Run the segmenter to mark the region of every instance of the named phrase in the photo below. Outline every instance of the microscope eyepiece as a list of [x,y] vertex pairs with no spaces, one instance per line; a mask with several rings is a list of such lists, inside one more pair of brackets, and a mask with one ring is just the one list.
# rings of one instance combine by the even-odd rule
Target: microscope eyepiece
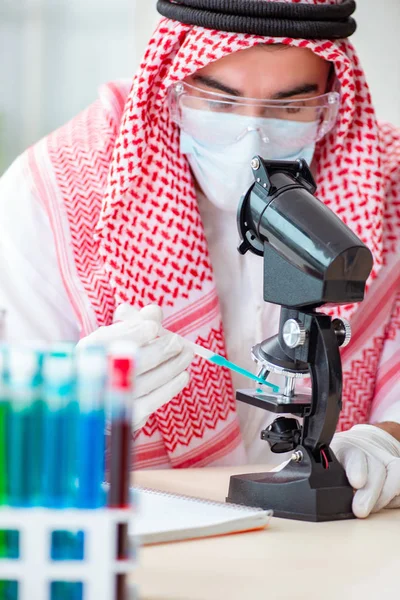
[[251,162],[255,181],[241,200],[237,216],[240,239],[239,252],[243,254],[248,251],[264,257],[264,301],[295,308],[316,307],[327,303],[340,304],[360,302],[364,299],[365,285],[373,266],[372,253],[361,241],[327,206],[315,197],[316,185],[306,161],[267,161],[256,155]]

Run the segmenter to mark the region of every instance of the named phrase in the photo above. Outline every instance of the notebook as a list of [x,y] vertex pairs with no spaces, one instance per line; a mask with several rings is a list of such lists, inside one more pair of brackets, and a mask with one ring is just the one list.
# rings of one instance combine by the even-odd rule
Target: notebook
[[130,524],[130,534],[136,536],[139,544],[146,545],[236,533],[265,528],[268,524],[272,515],[272,511],[246,507],[171,494],[143,488],[135,488],[134,491],[136,508]]

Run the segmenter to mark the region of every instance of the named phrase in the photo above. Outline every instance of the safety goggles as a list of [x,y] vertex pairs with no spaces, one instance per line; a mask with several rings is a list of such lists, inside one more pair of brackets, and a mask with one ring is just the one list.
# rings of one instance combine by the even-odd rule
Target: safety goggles
[[185,133],[193,137],[200,143],[224,146],[238,142],[249,133],[253,132],[259,135],[262,142],[266,144],[282,143],[287,131],[291,136],[300,135],[299,139],[291,139],[290,144],[296,146],[314,144],[325,136],[334,126],[337,120],[340,103],[340,94],[334,91],[312,98],[292,100],[272,100],[262,101],[258,99],[237,97],[207,91],[182,81],[171,86],[168,91],[168,105],[171,118]]

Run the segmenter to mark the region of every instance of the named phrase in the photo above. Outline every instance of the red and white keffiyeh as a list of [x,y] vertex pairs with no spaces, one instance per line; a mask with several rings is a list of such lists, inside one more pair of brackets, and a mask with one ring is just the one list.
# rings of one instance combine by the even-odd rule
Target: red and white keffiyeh
[[[369,420],[382,378],[390,396],[395,385],[387,386],[394,368],[400,368],[399,311],[400,280],[397,254],[400,226],[399,174],[400,136],[391,126],[378,126],[365,77],[351,41],[317,41],[274,38],[214,31],[162,19],[150,42],[131,89],[117,82],[103,88],[100,100],[46,140],[46,150],[51,162],[57,194],[41,188],[56,237],[60,267],[84,336],[94,327],[88,313],[94,310],[98,325],[110,324],[116,304],[127,301],[139,307],[156,302],[163,308],[166,326],[222,354],[226,350],[211,264],[188,163],[179,150],[179,131],[169,118],[166,99],[167,87],[228,54],[259,44],[278,43],[307,48],[334,65],[341,88],[341,107],[338,125],[316,148],[318,197],[340,216],[372,250],[376,262],[363,307],[347,306],[335,312],[352,319],[354,340],[344,353],[344,408],[340,424],[341,429]],[[180,467],[239,462],[244,458],[230,375],[200,359],[193,364],[190,385],[178,397],[151,417],[136,439],[136,464],[141,467],[171,466]],[[37,179],[41,168],[39,152],[32,149],[31,164]],[[303,0],[312,4],[335,4],[326,0]],[[91,300],[89,308],[81,292]],[[382,361],[386,355],[389,373]],[[380,402],[387,402],[387,392]]]

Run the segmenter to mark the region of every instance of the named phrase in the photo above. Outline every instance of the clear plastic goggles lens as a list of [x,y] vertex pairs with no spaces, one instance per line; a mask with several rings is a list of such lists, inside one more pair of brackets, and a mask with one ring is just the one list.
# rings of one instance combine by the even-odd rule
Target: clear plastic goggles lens
[[[336,123],[341,96],[335,91],[318,97],[301,100],[280,100],[262,101],[255,99],[238,98],[205,91],[185,83],[180,82],[171,87],[168,92],[168,101],[170,114],[174,122],[186,133],[192,136],[200,143],[218,145],[222,146],[236,143],[249,133],[257,134],[263,144],[278,143],[291,147],[297,147],[316,143],[332,129]],[[289,133],[291,139],[284,139]]]

